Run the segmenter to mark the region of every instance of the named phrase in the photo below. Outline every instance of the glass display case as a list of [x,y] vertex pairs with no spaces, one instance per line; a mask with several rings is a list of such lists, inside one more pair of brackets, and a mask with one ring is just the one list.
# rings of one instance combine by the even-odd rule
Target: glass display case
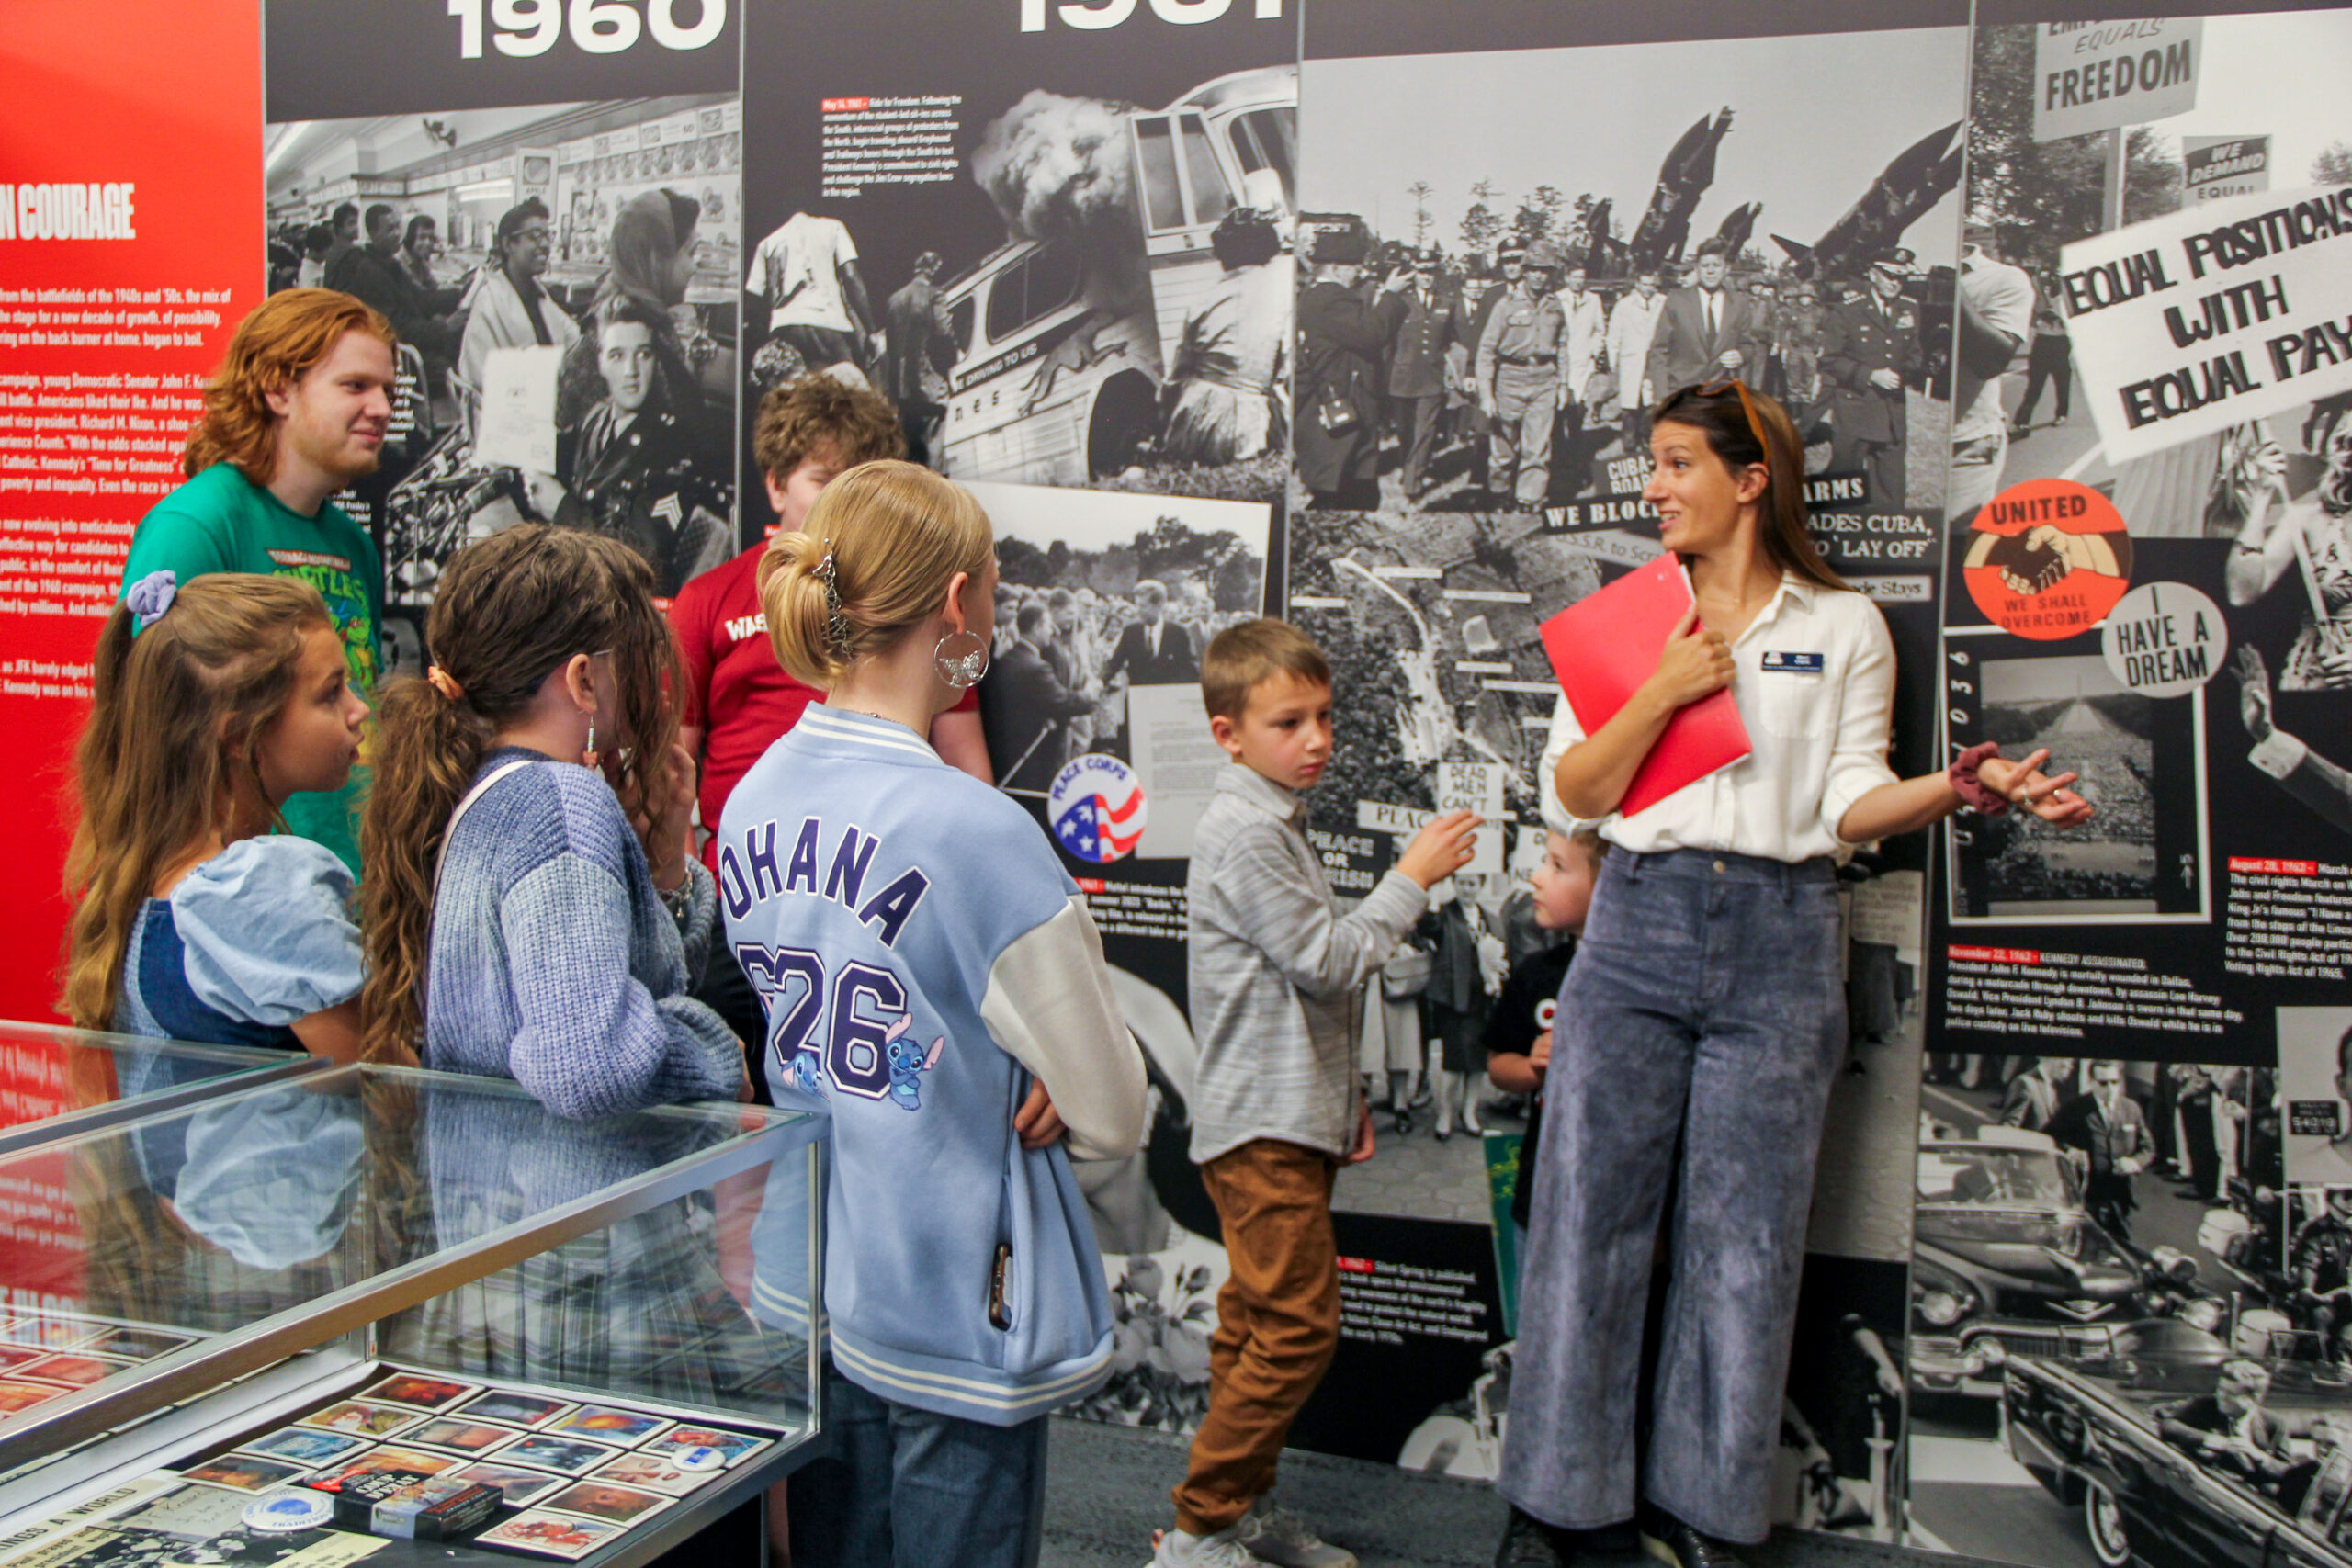
[[[293,1512],[324,1495],[336,1510],[324,1556],[399,1563],[422,1541],[370,1542],[367,1498],[392,1486],[498,1484],[505,1506],[432,1548],[433,1560],[574,1561],[627,1568],[681,1542],[790,1470],[816,1427],[816,1354],[808,1304],[818,1292],[822,1117],[743,1106],[673,1106],[580,1122],[558,1119],[511,1081],[384,1067],[331,1066],[0,1155],[0,1192],[47,1188],[50,1223],[0,1240],[0,1565],[14,1533],[85,1511],[128,1507],[133,1539],[148,1515],[202,1520],[274,1499]],[[104,1568],[119,1541],[82,1566]]]
[[283,1080],[327,1066],[315,1057],[280,1051],[187,1043],[83,1031],[33,1023],[0,1021],[0,1155],[152,1112],[164,1111],[253,1084]]

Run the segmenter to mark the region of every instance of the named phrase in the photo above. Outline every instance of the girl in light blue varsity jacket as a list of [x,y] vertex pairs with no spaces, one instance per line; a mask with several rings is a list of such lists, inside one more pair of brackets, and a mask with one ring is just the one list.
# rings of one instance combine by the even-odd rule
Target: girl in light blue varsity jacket
[[[796,1562],[1006,1567],[1036,1561],[1047,1412],[1094,1391],[1106,1377],[1113,1321],[1094,1236],[1069,1158],[1127,1156],[1145,1131],[1142,1057],[1118,1013],[1097,934],[1079,893],[1042,830],[1022,807],[941,761],[922,737],[985,668],[996,579],[989,524],[970,494],[917,465],[877,461],[853,469],[826,489],[799,534],[778,534],[757,570],[770,636],[787,672],[829,694],[748,773],[726,806],[716,854],[728,940],[766,1009],[770,1078],[779,1104],[817,1102],[832,1117],[823,1307],[831,1353],[824,1411],[834,1454],[793,1477],[789,1510]],[[789,1326],[805,1314],[785,1246],[762,1251],[753,1300],[763,1314]]]

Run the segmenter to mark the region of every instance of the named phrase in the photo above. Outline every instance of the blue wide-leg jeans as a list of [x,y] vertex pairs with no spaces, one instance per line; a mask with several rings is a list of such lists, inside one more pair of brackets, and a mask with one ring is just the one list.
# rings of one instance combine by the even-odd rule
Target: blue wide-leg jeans
[[[1703,1532],[1742,1543],[1763,1539],[1815,1168],[1829,1087],[1846,1040],[1841,926],[1833,865],[1826,858],[1795,864],[1696,850],[1644,855],[1611,849],[1556,1014],[1500,1490],[1524,1511],[1562,1529],[1596,1529],[1634,1517],[1636,1493]],[[1658,1349],[1651,1438],[1637,1478],[1634,1434],[1645,1316],[1660,1213],[1679,1154],[1670,1249],[1672,1277]]]

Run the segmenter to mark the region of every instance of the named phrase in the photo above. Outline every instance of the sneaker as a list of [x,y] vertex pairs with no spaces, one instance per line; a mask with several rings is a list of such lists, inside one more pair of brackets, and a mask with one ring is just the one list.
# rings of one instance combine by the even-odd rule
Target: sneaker
[[1196,1537],[1174,1529],[1156,1533],[1154,1555],[1147,1568],[1259,1568],[1259,1561],[1238,1540],[1239,1526],[1208,1535]]
[[1233,1530],[1237,1540],[1257,1562],[1276,1564],[1280,1568],[1358,1568],[1358,1560],[1352,1553],[1322,1541],[1299,1516],[1261,1497]]
[[1642,1523],[1640,1536],[1642,1549],[1646,1554],[1671,1568],[1747,1568],[1745,1562],[1728,1543],[1702,1533],[1661,1510],[1651,1509]]

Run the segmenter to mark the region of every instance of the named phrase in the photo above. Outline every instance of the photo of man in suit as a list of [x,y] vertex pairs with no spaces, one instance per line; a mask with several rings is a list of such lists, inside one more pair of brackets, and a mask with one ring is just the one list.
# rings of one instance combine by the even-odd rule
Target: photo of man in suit
[[1418,504],[1428,488],[1427,469],[1448,392],[1453,384],[1452,349],[1468,335],[1459,299],[1440,288],[1436,253],[1423,250],[1415,256],[1408,273],[1402,268],[1387,281],[1374,309],[1389,350],[1386,391],[1394,405],[1406,448],[1404,485],[1407,502]]
[[1102,674],[1106,685],[1124,674],[1129,685],[1153,685],[1193,682],[1200,679],[1197,654],[1186,627],[1167,615],[1167,591],[1160,582],[1148,579],[1137,581],[1132,594],[1138,618],[1124,627]]
[[1071,722],[1093,711],[1094,699],[1063,682],[1046,651],[1057,631],[1046,604],[1032,601],[1018,610],[1013,641],[996,656],[980,689],[984,731],[989,738],[991,762],[1003,790],[1046,792],[1070,755]]
[[2064,1082],[2075,1071],[2075,1061],[2065,1057],[2043,1056],[2008,1084],[2000,1107],[1999,1119],[2003,1125],[2038,1132],[2048,1130],[2064,1094]]
[[2076,1152],[2086,1173],[2084,1186],[2085,1204],[2093,1220],[2119,1242],[2131,1240],[2130,1216],[2138,1207],[2132,1179],[2148,1167],[2154,1153],[2153,1140],[2139,1105],[2124,1090],[2122,1064],[2113,1061],[2097,1061],[2089,1066],[2090,1090],[2063,1104],[2046,1130],[2061,1147]]
[[1691,284],[1668,293],[1649,351],[1646,372],[1651,403],[1681,388],[1735,376],[1745,378],[1760,374],[1769,333],[1752,299],[1731,285],[1727,246],[1713,236],[1698,246]]
[[2262,1406],[2271,1385],[2271,1373],[2259,1362],[2240,1359],[2224,1363],[2213,1393],[2155,1406],[2160,1436],[2176,1449],[2256,1483],[2277,1483],[2292,1467],[2286,1428]]

